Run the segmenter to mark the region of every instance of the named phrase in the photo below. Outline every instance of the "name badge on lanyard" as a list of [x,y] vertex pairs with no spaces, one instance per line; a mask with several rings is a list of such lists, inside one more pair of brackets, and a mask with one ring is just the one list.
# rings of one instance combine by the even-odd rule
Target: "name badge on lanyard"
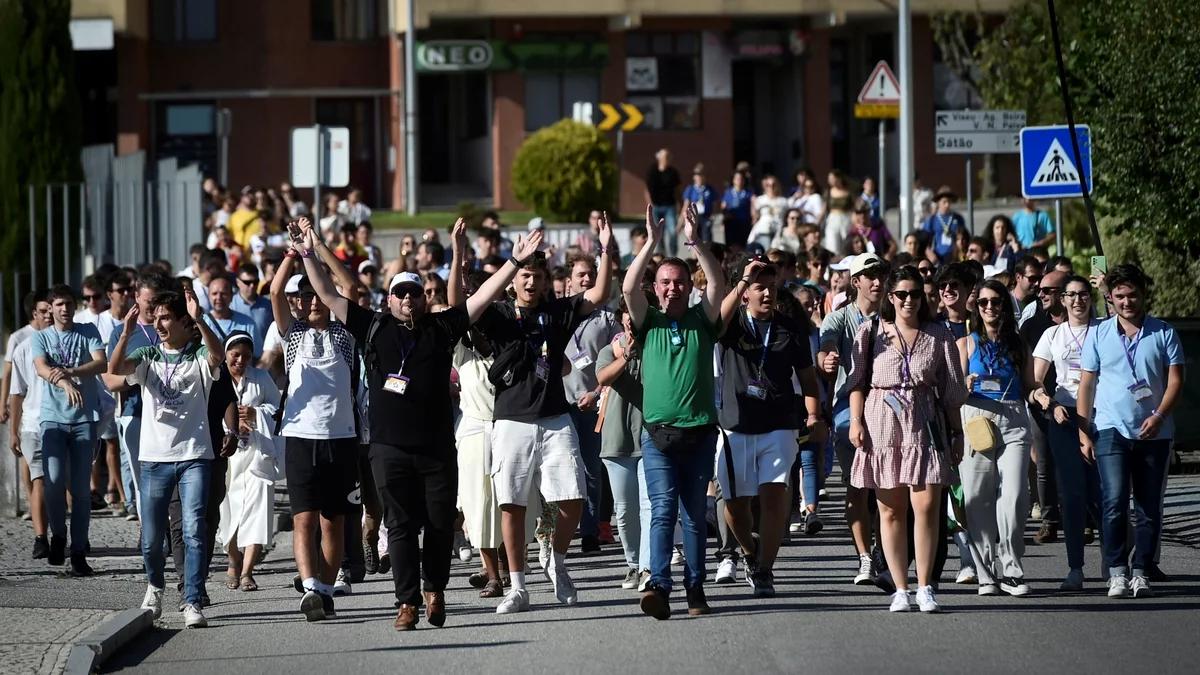
[[1153,396],[1153,392],[1148,383],[1144,378],[1138,378],[1136,372],[1136,364],[1135,360],[1137,349],[1143,336],[1144,328],[1139,330],[1135,339],[1130,344],[1127,348],[1126,343],[1128,339],[1123,332],[1120,335],[1125,356],[1130,368],[1131,373],[1135,380],[1133,384],[1128,386],[1128,389],[1137,402],[1141,402]]
[[[763,334],[763,341],[759,361],[757,365],[757,377],[748,383],[746,393],[752,398],[759,400],[766,400],[770,386],[765,373],[765,364],[769,351],[773,322],[769,322]],[[750,328],[751,334],[755,336],[755,323],[747,310],[747,322]]]
[[393,374],[388,374],[383,385],[384,390],[399,395],[403,395],[406,391],[410,378],[397,373]]
[[[546,329],[546,315],[540,312],[537,316],[537,322],[539,327],[540,339],[540,353],[535,363],[534,373],[537,378],[543,382],[547,382],[549,378],[550,368],[548,357],[548,335]],[[529,336],[525,333],[524,320],[520,306],[514,306],[514,312],[517,320],[521,327],[521,332],[524,339],[528,340]]]

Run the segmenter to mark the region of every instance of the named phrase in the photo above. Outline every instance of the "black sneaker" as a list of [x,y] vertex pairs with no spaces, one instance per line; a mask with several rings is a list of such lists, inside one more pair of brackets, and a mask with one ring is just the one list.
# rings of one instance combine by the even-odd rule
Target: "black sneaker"
[[68,570],[69,577],[89,577],[94,575],[94,570],[88,564],[86,560],[85,554],[79,553],[72,553],[70,557],[70,564]]
[[47,559],[50,549],[49,543],[47,537],[43,535],[35,536],[32,551],[32,559]]
[[306,593],[306,589],[303,587],[303,583],[301,578],[299,574],[293,576],[292,585],[296,592],[302,595]]
[[334,598],[330,595],[318,593],[322,603],[324,614],[326,618],[335,618],[336,614],[334,602]]
[[753,593],[754,597],[774,597],[776,593],[773,580],[773,574],[771,571],[761,570],[755,574],[753,585]]
[[307,591],[301,601],[300,606],[300,611],[305,617],[307,621],[311,622],[324,620],[326,617],[324,610],[324,604],[322,596],[314,591]]
[[51,537],[47,556],[47,560],[50,565],[57,566],[62,565],[66,561],[65,542],[62,538],[56,537]]
[[601,551],[601,545],[598,537],[593,535],[586,535],[581,538],[581,552],[585,554],[596,553]]
[[659,620],[666,620],[670,618],[671,610],[667,593],[653,586],[648,586],[642,594],[639,604],[642,611],[647,615]]
[[364,566],[366,574],[374,574],[378,573],[380,563],[377,546],[372,545],[367,541],[363,541],[364,562]]
[[686,589],[686,595],[688,607],[688,614],[691,616],[697,616],[706,615],[711,613],[711,609],[707,603],[702,585]]
[[806,510],[804,517],[804,524],[803,533],[807,536],[812,536],[818,534],[823,528],[823,524],[819,516],[814,512],[807,512]]
[[391,562],[389,554],[385,554],[379,558],[378,573],[381,574],[388,574],[391,569]]

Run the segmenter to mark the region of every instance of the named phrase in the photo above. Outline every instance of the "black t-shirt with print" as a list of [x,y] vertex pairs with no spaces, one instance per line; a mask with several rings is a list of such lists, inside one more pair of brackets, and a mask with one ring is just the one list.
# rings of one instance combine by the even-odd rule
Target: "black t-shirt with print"
[[[494,346],[496,357],[488,377],[496,388],[494,418],[529,422],[537,419],[569,413],[570,407],[565,397],[562,379],[566,344],[585,316],[581,311],[586,300],[582,293],[570,297],[541,302],[536,308],[518,308],[510,301],[494,303],[484,314],[477,324]],[[547,365],[545,378],[539,377],[537,365],[544,352]]]
[[[812,366],[811,346],[807,333],[793,319],[774,311],[771,321],[751,320],[744,309],[740,309],[720,340],[723,378],[720,398],[719,419],[724,429],[747,434],[759,434],[784,429],[798,429],[804,426],[799,413],[802,408],[801,393],[796,391],[792,382],[793,372]],[[766,400],[750,396],[750,384],[766,380]],[[765,360],[763,348],[768,329],[770,334]]]
[[[345,326],[359,345],[363,345],[363,354],[373,318],[378,314],[380,323],[373,338],[373,351],[378,367],[368,366],[370,438],[372,442],[397,446],[431,455],[452,454],[455,450],[453,435],[453,406],[450,389],[450,377],[453,347],[469,328],[469,315],[464,307],[454,307],[442,312],[424,314],[410,331],[388,312],[377,313],[350,303]],[[386,378],[393,373],[408,378],[402,395],[385,389]]]

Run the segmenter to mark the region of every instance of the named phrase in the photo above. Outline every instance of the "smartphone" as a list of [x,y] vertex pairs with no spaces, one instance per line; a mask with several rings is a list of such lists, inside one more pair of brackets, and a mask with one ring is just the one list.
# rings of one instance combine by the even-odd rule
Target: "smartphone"
[[1098,274],[1107,274],[1107,265],[1106,256],[1091,256],[1091,275],[1095,276]]

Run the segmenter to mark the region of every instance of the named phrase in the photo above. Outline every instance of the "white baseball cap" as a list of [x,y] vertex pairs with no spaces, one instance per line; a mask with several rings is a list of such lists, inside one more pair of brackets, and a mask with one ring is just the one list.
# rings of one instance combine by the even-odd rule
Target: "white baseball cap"
[[285,286],[285,294],[296,294],[300,293],[300,284],[305,279],[304,275],[297,274],[289,278]]
[[543,218],[539,216],[536,216],[528,222],[527,229],[530,233],[536,230],[544,230],[545,226]]
[[411,272],[400,272],[393,276],[389,284],[389,292],[393,291],[399,286],[405,284],[411,284],[415,285],[419,288],[423,288],[424,285],[419,276]]
[[363,274],[365,270],[369,268],[378,271],[378,266],[370,260],[364,260],[358,265],[357,270],[359,274]]
[[850,265],[850,269],[852,277],[872,268],[883,264],[883,261],[875,253],[864,253],[853,257]]

